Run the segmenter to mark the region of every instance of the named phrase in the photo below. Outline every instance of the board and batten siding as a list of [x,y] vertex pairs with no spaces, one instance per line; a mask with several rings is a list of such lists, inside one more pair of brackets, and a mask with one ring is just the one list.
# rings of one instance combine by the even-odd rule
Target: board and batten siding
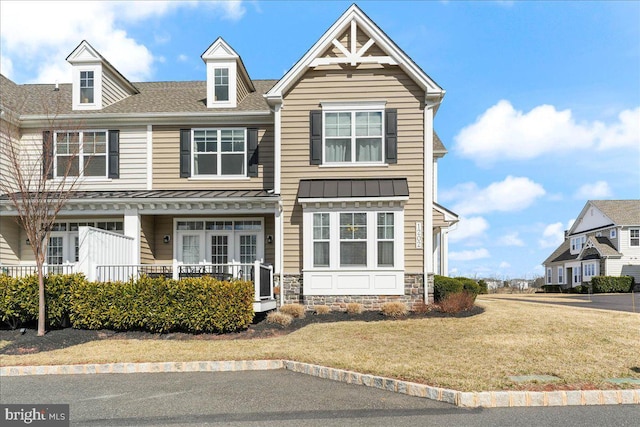
[[21,229],[15,221],[16,217],[8,217],[4,216],[0,218],[0,265],[5,265],[18,264],[20,260],[21,249],[20,244]]
[[[423,221],[424,128],[424,92],[397,66],[360,65],[356,68],[347,70],[334,66],[323,66],[306,72],[284,97],[284,106],[282,114],[282,195],[284,206],[284,271],[288,274],[299,274],[302,268],[302,210],[296,199],[300,179],[365,178],[407,178],[410,197],[404,208],[405,218],[404,230],[405,240],[405,271],[410,274],[423,272],[423,250],[415,248],[415,223]],[[386,108],[398,109],[398,163],[377,167],[326,167],[309,164],[309,111],[321,109],[321,101],[386,101]]]
[[258,128],[259,169],[257,177],[238,179],[213,179],[180,178],[180,127],[172,126],[154,126],[153,131],[153,188],[157,190],[170,189],[216,189],[225,190],[232,189],[236,190],[253,189],[272,189],[274,180],[273,155],[273,144],[274,138],[272,126],[263,126],[213,125],[205,125],[191,126],[191,128],[213,128],[217,129],[226,128]]

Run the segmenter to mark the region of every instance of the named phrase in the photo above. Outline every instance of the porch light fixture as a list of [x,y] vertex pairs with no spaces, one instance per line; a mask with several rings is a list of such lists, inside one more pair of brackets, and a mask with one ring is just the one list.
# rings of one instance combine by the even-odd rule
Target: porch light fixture
[[267,243],[270,244],[273,242],[273,237],[272,235],[268,235],[267,238]]
[[169,235],[164,235],[163,240],[164,243],[167,244],[171,241],[171,236]]

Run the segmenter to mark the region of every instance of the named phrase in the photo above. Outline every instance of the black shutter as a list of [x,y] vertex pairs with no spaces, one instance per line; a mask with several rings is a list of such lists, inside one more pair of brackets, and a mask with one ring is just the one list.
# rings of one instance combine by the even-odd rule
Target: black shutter
[[257,177],[258,175],[259,154],[258,149],[258,129],[252,128],[247,129],[247,169],[249,177]]
[[385,144],[386,148],[385,155],[385,159],[386,163],[391,164],[397,163],[397,109],[385,109]]
[[53,142],[52,138],[51,131],[43,131],[43,161],[42,165],[43,169],[42,174],[46,175],[46,179],[53,179],[53,174],[54,170],[53,163]]
[[119,178],[119,130],[110,130],[108,133],[108,178],[112,178],[116,179]]
[[310,164],[315,165],[321,164],[322,160],[322,110],[314,110],[310,112]]
[[191,176],[191,129],[180,129],[180,177],[187,178]]

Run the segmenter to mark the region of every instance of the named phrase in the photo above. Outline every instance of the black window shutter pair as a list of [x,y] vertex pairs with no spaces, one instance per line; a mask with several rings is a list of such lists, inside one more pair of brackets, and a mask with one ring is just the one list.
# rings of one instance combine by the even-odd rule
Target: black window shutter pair
[[[116,179],[119,178],[119,130],[110,130],[108,133],[108,146],[107,150],[108,158],[108,178]],[[53,174],[54,170],[53,165],[53,151],[54,149],[51,131],[43,131],[43,174],[46,174],[47,179],[53,179]]]
[[[191,176],[191,129],[180,129],[180,177],[187,178]],[[258,177],[258,171],[259,156],[258,151],[258,129],[252,128],[247,129],[247,148],[248,152],[247,159],[247,169],[249,177]]]
[[[310,113],[310,164],[314,165],[318,165],[322,163],[322,133],[323,129],[322,118],[322,110],[312,110]],[[393,164],[397,163],[397,109],[385,109],[385,162],[389,164]]]

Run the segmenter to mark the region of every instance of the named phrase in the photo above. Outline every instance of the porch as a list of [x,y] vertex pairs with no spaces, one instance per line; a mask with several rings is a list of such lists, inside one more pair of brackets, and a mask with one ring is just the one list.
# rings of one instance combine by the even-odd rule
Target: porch
[[[253,282],[254,288],[253,310],[257,313],[276,309],[276,301],[274,294],[273,266],[259,261],[252,263],[204,264],[112,264],[96,265],[93,271],[82,271],[78,264],[44,265],[44,274],[64,274],[83,273],[87,277],[99,282],[109,282],[134,280],[144,275],[151,277],[164,277],[179,280],[187,278],[202,277],[209,276],[223,281],[242,280]],[[23,277],[36,273],[36,265],[1,265],[0,273],[13,277]]]

